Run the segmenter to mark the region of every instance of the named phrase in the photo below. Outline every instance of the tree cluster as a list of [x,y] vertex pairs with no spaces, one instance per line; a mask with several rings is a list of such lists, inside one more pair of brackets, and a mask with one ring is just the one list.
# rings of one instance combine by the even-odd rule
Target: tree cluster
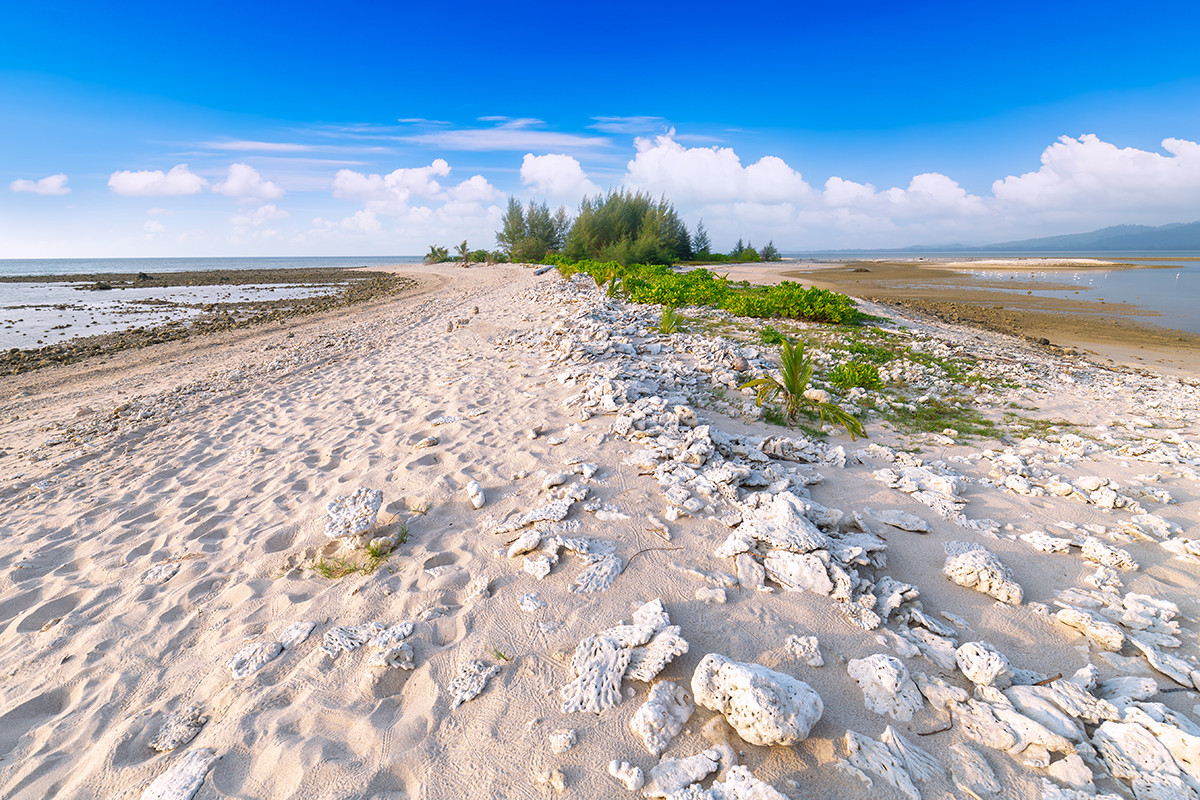
[[508,259],[515,262],[535,262],[550,252],[560,252],[564,246],[571,223],[565,206],[561,206],[552,215],[546,202],[537,204],[532,201],[524,209],[517,199],[510,197],[500,230],[496,235],[497,242]]
[[525,207],[516,198],[509,198],[501,229],[496,235],[500,250],[498,259],[519,262],[536,262],[553,252],[572,260],[590,259],[600,262],[615,262],[627,266],[633,264],[671,264],[689,261],[711,262],[726,261],[740,262],[777,261],[781,255],[771,241],[759,251],[740,239],[731,254],[712,253],[710,239],[701,219],[691,235],[671,203],[664,198],[657,200],[642,192],[615,190],[582,200],[577,216],[571,220],[564,206],[552,214],[546,203],[529,202]]

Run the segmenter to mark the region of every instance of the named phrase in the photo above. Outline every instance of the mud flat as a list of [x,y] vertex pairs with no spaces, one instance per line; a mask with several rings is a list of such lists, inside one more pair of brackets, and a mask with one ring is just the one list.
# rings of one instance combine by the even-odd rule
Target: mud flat
[[[894,312],[886,337],[900,353],[883,367],[884,387],[838,400],[866,417],[868,440],[769,425],[738,384],[773,369],[774,349],[759,344],[761,323],[685,308],[687,332],[658,335],[659,308],[621,305],[584,279],[508,266],[406,268],[415,288],[360,305],[10,376],[0,386],[0,490],[0,795],[13,798],[614,797],[759,798],[1077,797],[1190,796],[1196,791],[1200,668],[1200,391],[1193,380],[1105,365],[995,332]],[[998,426],[992,438],[971,438],[949,427],[905,435],[882,423],[966,394]],[[835,330],[809,348],[821,376],[846,357]],[[1030,418],[1020,431],[1005,424],[1014,405]]]

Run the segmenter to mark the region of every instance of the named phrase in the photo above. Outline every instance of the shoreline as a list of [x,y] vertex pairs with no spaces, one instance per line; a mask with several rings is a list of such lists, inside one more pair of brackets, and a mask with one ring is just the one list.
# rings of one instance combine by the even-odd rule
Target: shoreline
[[[287,285],[339,287],[335,291],[308,297],[203,303],[201,313],[158,325],[122,327],[103,334],[74,337],[39,347],[6,349],[0,353],[0,375],[13,375],[57,364],[73,363],[92,358],[107,357],[117,352],[210,335],[219,332],[280,322],[287,319],[338,309],[405,291],[412,285],[393,270],[370,267],[362,268],[308,268],[240,270],[210,270],[195,272],[129,273],[29,276],[0,276],[0,283],[76,283],[83,297],[93,293],[107,300],[119,296],[122,290],[176,287]],[[153,305],[157,312],[176,305],[165,301]],[[20,307],[7,311],[15,317]]]
[[1103,361],[1138,368],[1153,368],[1175,375],[1195,375],[1200,358],[1200,334],[1157,326],[1153,322],[1155,315],[1128,307],[1124,304],[1023,295],[1006,289],[1005,280],[982,280],[936,264],[856,262],[811,269],[778,269],[778,279],[798,279],[810,284],[913,313],[926,314],[950,323],[972,325],[1060,349],[1085,351]]

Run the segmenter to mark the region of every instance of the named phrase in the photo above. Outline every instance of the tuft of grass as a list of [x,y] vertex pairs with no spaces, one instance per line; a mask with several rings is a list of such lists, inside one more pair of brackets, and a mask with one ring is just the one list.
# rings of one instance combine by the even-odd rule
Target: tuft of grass
[[423,503],[413,508],[409,509],[410,512],[423,516],[427,514],[430,509],[429,503]]
[[786,340],[782,333],[773,327],[768,325],[762,328],[759,335],[760,342],[765,345],[782,345]]
[[398,545],[407,543],[410,535],[410,530],[407,523],[403,523],[397,530],[395,538]]
[[852,360],[837,365],[829,374],[829,381],[845,391],[854,388],[863,388],[877,391],[882,389],[882,382],[880,378],[878,368],[872,363],[866,361]]
[[915,405],[915,410],[901,409],[888,409],[883,415],[899,432],[910,434],[939,432],[947,428],[952,428],[959,432],[961,438],[999,438],[1000,432],[995,422],[985,417],[975,408],[960,403],[958,398],[931,398]]
[[498,660],[505,662],[509,662],[511,660],[511,656],[498,649],[493,647],[488,651],[492,656]]

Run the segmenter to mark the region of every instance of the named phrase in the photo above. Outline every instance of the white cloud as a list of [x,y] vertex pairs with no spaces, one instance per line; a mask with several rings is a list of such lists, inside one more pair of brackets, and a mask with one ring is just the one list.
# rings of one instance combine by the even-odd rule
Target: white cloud
[[501,192],[493,186],[481,175],[476,175],[450,188],[447,192],[452,201],[460,203],[484,203],[496,200],[503,196]]
[[532,125],[539,124],[540,120],[517,119],[504,121],[493,128],[444,130],[401,137],[404,141],[450,150],[467,151],[515,151],[585,149],[590,150],[609,147],[612,143],[604,137],[582,135],[532,129]]
[[405,203],[412,197],[437,197],[443,190],[434,177],[446,177],[450,172],[450,165],[440,157],[424,167],[397,169],[385,176],[377,174],[365,174],[347,169],[338,170],[333,181],[334,197],[370,200],[390,200]]
[[767,204],[810,201],[816,193],[799,174],[778,157],[768,156],[744,168],[737,154],[729,147],[708,147],[686,148],[676,141],[672,132],[652,140],[640,138],[635,141],[637,156],[628,163],[624,183],[628,187],[647,191],[654,196],[662,194],[678,203],[685,205],[742,201]]
[[278,199],[283,196],[284,191],[275,184],[262,178],[256,169],[244,163],[239,162],[230,165],[226,180],[215,185],[212,191],[231,197],[246,201]]
[[166,226],[162,223],[156,220],[146,220],[143,226],[146,233],[152,236],[163,232],[166,230]]
[[202,142],[199,146],[209,149],[239,151],[286,152],[307,152],[316,149],[311,145],[287,142],[270,142],[247,140],[231,140],[229,141],[214,141]]
[[161,170],[143,171],[120,171],[112,173],[107,185],[114,193],[126,196],[175,196],[196,194],[202,191],[208,184],[205,179],[191,172],[186,164],[178,164],[165,174]]
[[284,219],[289,216],[288,212],[278,208],[273,204],[265,204],[254,211],[236,215],[230,219],[232,223],[237,228],[261,227],[270,221]]
[[1176,209],[1182,212],[1190,205],[1192,216],[1200,202],[1200,146],[1196,142],[1173,138],[1162,140],[1164,155],[1131,147],[1120,148],[1090,133],[1076,139],[1065,135],[1042,152],[1040,168],[1036,171],[995,181],[992,188],[995,198],[1011,207],[1033,210],[1121,210],[1133,213],[1138,211]]
[[18,179],[11,182],[9,188],[14,192],[24,192],[42,195],[65,195],[71,192],[70,188],[66,186],[68,179],[68,175],[60,173],[46,177],[36,181],[25,179]]
[[378,219],[374,211],[364,209],[357,212],[353,215],[343,220],[341,224],[342,229],[348,231],[354,231],[366,233],[373,233],[381,230],[382,224]]
[[578,160],[565,154],[550,154],[538,156],[529,153],[524,156],[520,172],[521,181],[535,193],[557,199],[578,200],[584,196],[599,194],[601,189],[587,177]]
[[645,133],[656,129],[660,131],[668,127],[665,118],[654,116],[601,116],[593,117],[594,123],[588,127],[608,133]]

